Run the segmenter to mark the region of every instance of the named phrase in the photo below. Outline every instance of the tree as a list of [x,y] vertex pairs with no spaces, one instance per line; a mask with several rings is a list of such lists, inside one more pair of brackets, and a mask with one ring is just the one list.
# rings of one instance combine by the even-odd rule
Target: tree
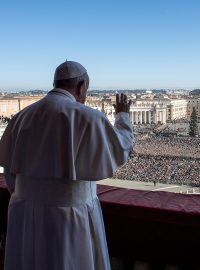
[[197,116],[195,107],[193,107],[193,109],[190,120],[189,133],[190,136],[194,136],[197,135],[198,128],[197,123]]

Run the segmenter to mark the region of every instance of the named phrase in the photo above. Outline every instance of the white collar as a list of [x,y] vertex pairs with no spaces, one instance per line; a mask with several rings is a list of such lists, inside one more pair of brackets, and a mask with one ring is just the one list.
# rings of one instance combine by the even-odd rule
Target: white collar
[[71,99],[72,101],[76,101],[75,97],[68,91],[64,89],[58,88],[55,88],[49,92],[57,92],[63,94]]

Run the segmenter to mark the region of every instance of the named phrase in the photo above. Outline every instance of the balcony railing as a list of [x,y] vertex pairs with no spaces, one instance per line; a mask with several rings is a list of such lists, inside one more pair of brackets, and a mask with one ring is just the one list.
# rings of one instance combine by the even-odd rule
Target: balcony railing
[[[164,269],[162,265],[176,265],[182,269],[191,270],[200,269],[199,255],[200,241],[200,196],[196,195],[178,194],[160,191],[154,192],[151,191],[133,190],[111,186],[102,185],[98,185],[98,194],[102,207],[108,244],[110,257],[115,258],[124,265],[122,269],[130,270],[138,268],[133,268],[134,262],[142,261],[151,266],[153,265],[153,269]],[[6,234],[7,209],[9,200],[9,194],[6,189],[2,173],[0,179],[0,205],[1,209],[0,230],[0,234]]]

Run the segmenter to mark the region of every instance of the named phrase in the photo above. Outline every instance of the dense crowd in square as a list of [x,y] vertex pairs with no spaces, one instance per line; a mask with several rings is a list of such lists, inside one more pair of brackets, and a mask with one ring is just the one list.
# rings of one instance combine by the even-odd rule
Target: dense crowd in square
[[128,161],[118,169],[114,176],[114,178],[137,181],[154,182],[154,181],[167,184],[175,184],[193,186],[200,186],[200,138],[188,137],[181,138],[179,137],[167,137],[151,135],[150,136],[137,138],[135,146]]

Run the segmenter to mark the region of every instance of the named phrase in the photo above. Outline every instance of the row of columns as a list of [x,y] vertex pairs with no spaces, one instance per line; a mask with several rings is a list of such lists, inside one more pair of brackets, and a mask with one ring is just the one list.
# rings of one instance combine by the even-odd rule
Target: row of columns
[[[130,111],[130,119],[132,123],[133,124],[137,124],[156,123],[161,122],[159,123],[165,124],[166,122],[166,111]],[[109,114],[112,119],[114,119],[114,110],[111,110]]]
[[[134,124],[144,124],[149,123],[149,124],[153,123],[157,124],[159,122],[163,124],[165,124],[167,119],[166,112],[166,110],[160,110],[155,109],[153,110],[143,110],[135,111],[137,110],[130,111],[130,119],[133,125]],[[108,108],[104,107],[104,103],[102,107],[95,106],[97,107],[92,106],[92,107],[101,111],[105,112],[107,116],[111,119],[115,119],[115,115],[114,108],[110,109],[111,108],[107,109]],[[90,104],[86,104],[89,106],[90,106]]]
[[130,117],[132,124],[140,124],[145,123],[143,124],[150,123],[156,123],[160,122],[165,124],[166,122],[166,112],[164,111],[131,111],[130,113]]

